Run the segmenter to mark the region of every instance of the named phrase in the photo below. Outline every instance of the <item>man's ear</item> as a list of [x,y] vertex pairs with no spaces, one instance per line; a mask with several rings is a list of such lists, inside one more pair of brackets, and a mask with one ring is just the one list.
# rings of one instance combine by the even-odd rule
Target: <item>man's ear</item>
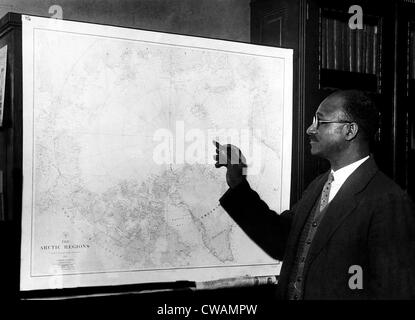
[[353,140],[357,136],[359,129],[358,124],[354,122],[353,122],[349,124],[348,124],[344,127],[346,131],[346,133],[345,137],[347,141],[349,141]]

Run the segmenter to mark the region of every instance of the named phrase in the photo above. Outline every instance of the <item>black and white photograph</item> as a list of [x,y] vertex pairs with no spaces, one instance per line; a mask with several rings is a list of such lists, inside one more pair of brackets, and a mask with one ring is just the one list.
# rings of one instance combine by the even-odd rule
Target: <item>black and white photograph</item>
[[57,305],[71,312],[74,305],[106,314],[120,304],[124,313],[141,319],[272,319],[281,315],[281,311],[306,314],[324,308],[326,303],[338,303],[351,310],[367,300],[377,300],[384,307],[393,300],[415,300],[415,0],[356,0],[0,0],[0,184],[1,304],[25,311]]

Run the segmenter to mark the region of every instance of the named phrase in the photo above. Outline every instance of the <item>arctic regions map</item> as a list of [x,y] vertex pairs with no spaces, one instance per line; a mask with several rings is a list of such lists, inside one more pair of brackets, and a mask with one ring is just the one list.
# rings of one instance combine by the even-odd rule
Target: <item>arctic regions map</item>
[[219,199],[227,189],[224,168],[215,169],[213,140],[239,145],[248,159],[248,181],[277,213],[288,207],[291,129],[291,106],[288,102],[291,54],[289,50],[259,47],[223,41],[23,16],[24,80],[24,164],[22,262],[22,289],[33,289],[188,280],[197,281],[247,275],[277,274],[280,266],[248,238],[219,205]]

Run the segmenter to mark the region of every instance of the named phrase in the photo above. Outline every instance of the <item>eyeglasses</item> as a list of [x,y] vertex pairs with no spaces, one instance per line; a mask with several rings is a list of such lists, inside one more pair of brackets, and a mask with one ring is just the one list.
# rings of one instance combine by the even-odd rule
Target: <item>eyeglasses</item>
[[341,120],[337,121],[323,120],[318,119],[317,115],[316,114],[313,118],[312,125],[314,127],[317,129],[318,128],[320,124],[337,123],[352,123],[352,121]]

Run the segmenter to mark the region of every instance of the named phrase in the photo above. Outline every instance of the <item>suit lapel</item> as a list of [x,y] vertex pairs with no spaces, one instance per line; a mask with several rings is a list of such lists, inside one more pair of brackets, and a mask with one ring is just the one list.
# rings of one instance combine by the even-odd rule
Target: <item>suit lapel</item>
[[346,180],[338,192],[329,205],[313,240],[305,268],[307,269],[317,255],[324,247],[336,230],[353,210],[354,210],[358,203],[358,200],[356,194],[363,190],[378,170],[374,161],[371,156],[370,158],[357,168]]

